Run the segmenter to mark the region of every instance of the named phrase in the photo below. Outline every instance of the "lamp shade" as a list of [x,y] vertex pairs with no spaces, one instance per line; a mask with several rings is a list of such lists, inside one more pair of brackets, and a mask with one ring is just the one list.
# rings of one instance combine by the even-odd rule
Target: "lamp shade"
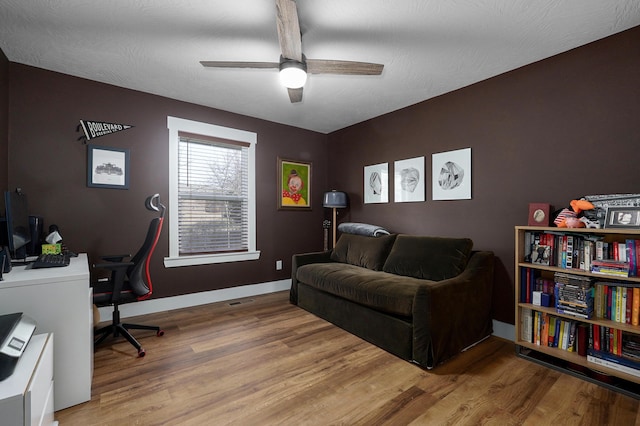
[[334,190],[324,193],[323,202],[323,206],[329,208],[346,208],[348,203],[347,194],[344,192]]

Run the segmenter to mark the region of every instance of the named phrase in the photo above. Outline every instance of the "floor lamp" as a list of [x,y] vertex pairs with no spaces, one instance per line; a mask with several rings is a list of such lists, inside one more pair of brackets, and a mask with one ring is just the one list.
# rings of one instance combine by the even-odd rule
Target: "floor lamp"
[[336,218],[337,214],[336,209],[341,208],[346,208],[348,203],[347,194],[344,192],[333,190],[324,193],[323,206],[327,208],[332,208],[333,212],[332,226],[333,234],[332,247],[335,247],[336,243],[336,231],[337,227],[336,222]]

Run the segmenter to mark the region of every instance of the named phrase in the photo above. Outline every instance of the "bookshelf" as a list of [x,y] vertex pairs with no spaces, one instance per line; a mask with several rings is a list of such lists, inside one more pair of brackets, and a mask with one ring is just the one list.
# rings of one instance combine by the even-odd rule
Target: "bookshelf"
[[[554,303],[547,307],[532,303],[531,288],[526,285],[527,276],[539,278],[542,282],[547,281],[552,289],[558,273],[570,274],[578,280],[585,278],[602,285],[609,283],[611,287],[622,288],[640,288],[640,277],[634,276],[610,275],[592,272],[588,261],[584,265],[584,259],[576,257],[575,267],[570,269],[563,267],[561,254],[562,244],[557,244],[564,236],[571,236],[577,241],[602,241],[606,247],[629,240],[640,240],[640,230],[630,229],[598,229],[515,226],[515,339],[517,355],[532,361],[640,399],[640,370],[617,366],[611,367],[594,363],[599,360],[588,356],[584,347],[593,349],[593,333],[600,329],[621,330],[617,333],[640,338],[640,326],[612,320],[596,314],[607,308],[601,306],[588,318],[579,317],[573,314],[558,313]],[[587,330],[587,337],[581,341],[582,350],[578,353],[577,346],[571,351],[548,345],[536,342],[529,331],[534,325],[536,316],[547,319],[554,318],[553,322],[582,324],[582,334]],[[554,239],[550,264],[532,263],[531,247],[536,233],[552,235]]]

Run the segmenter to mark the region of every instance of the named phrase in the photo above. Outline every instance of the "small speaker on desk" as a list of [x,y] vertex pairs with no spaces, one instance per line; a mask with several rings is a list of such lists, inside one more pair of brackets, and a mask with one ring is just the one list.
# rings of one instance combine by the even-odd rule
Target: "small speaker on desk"
[[41,240],[43,232],[43,218],[38,216],[29,216],[29,223],[31,240],[27,247],[27,255],[32,256],[41,254],[40,253]]

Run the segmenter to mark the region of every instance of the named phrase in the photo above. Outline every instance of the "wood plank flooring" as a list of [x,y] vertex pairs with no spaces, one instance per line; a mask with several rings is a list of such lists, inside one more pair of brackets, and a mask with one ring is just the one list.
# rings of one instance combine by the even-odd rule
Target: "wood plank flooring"
[[513,343],[493,337],[431,371],[427,371],[398,358],[289,303],[287,291],[242,300],[236,305],[224,302],[134,318],[130,322],[161,325],[167,334],[157,338],[153,332],[135,332],[148,354],[143,358],[137,358],[135,349],[123,340],[108,340],[95,351],[92,401],[56,412],[56,419],[63,425],[423,425],[640,425],[639,401],[629,397],[517,357]]

